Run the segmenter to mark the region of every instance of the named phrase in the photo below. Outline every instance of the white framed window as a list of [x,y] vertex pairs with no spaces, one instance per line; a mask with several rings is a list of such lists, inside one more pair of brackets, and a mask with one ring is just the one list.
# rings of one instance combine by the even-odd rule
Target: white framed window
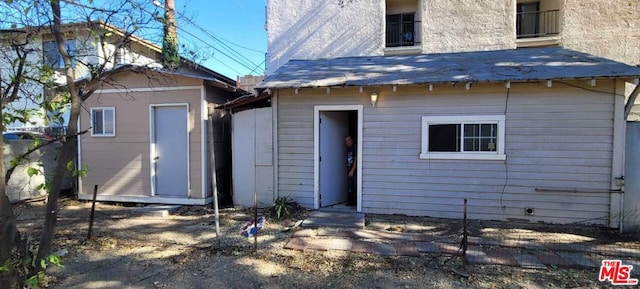
[[476,116],[422,116],[422,141],[420,159],[467,159],[490,160],[505,160],[506,156],[504,151],[505,127],[505,119],[504,115],[480,115]]
[[115,107],[96,107],[91,109],[91,125],[92,123],[91,132],[91,136],[102,137],[111,137],[115,136]]

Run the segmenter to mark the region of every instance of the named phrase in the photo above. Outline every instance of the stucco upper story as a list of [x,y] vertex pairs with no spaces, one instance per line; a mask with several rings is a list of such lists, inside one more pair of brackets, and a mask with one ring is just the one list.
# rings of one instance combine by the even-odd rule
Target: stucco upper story
[[[65,45],[72,58],[72,63],[75,78],[79,80],[90,76],[91,67],[102,66],[108,70],[124,65],[132,65],[161,70],[161,48],[153,43],[124,31],[107,23],[97,22],[97,27],[89,28],[90,23],[74,23],[63,26],[63,33],[65,40]],[[52,81],[59,85],[64,85],[66,81],[63,70],[64,66],[53,37],[47,27],[31,28],[36,31],[28,43],[27,65],[25,69],[29,79],[43,79],[41,67],[48,66],[53,69]],[[16,30],[0,30],[0,80],[3,88],[10,79],[6,76],[15,75],[17,54],[10,46],[11,39],[22,39],[23,43],[26,32],[34,32],[28,29]],[[228,85],[235,85],[235,81],[199,65],[184,59],[183,66],[177,71],[206,79],[214,77]],[[23,97],[10,105],[21,108],[26,107],[40,108],[32,100],[34,95],[43,94],[44,88],[41,83],[27,81],[22,87]],[[18,122],[8,127],[37,126],[45,125],[40,117],[34,115],[29,124]]]
[[[513,49],[523,47],[556,45],[633,65],[640,65],[640,3],[623,0],[538,0],[357,0],[337,1],[309,0],[288,1],[284,0],[269,0],[267,6],[267,21],[266,26],[268,38],[267,75],[272,73],[291,59],[312,59],[363,56],[462,52]],[[391,40],[397,40],[401,43],[390,43],[391,31],[396,31],[396,37],[391,36]],[[410,25],[402,28],[403,23]]]
[[[72,57],[75,76],[78,80],[88,76],[90,72],[89,66],[105,65],[108,70],[118,65],[133,64],[154,67],[161,67],[159,60],[160,47],[132,35],[130,40],[125,44],[120,43],[125,32],[102,22],[99,29],[104,32],[99,34],[112,35],[102,42],[97,34],[91,32],[86,23],[64,25],[63,30],[66,47]],[[44,65],[49,66],[56,72],[54,82],[64,82],[64,77],[60,74],[63,64],[55,44],[55,40],[47,29],[43,29],[28,41],[28,62],[33,64],[38,63],[43,65],[28,66],[32,70],[31,73],[39,73],[37,68]],[[0,31],[0,45],[1,49],[0,62],[0,69],[6,75],[12,75],[13,63],[17,56],[14,50],[9,47],[9,39],[16,38],[24,38],[25,30],[14,30],[10,31]]]

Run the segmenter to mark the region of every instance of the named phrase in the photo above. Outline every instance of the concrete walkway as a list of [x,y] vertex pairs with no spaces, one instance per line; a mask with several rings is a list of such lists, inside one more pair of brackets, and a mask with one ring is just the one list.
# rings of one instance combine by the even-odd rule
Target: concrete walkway
[[[563,243],[559,242],[543,243],[528,239],[508,239],[498,240],[480,237],[469,237],[468,241],[467,260],[469,264],[488,264],[514,266],[535,269],[544,269],[561,267],[582,268],[599,268],[602,260],[619,259],[626,265],[634,265],[633,276],[640,276],[640,271],[634,268],[640,268],[640,250],[619,247],[614,244],[603,244]],[[457,238],[435,236],[424,234],[396,233],[365,230],[361,227],[342,228],[328,225],[315,228],[305,227],[293,232],[292,237],[285,246],[286,249],[301,250],[335,250],[350,251],[356,253],[367,253],[385,256],[406,256],[417,257],[429,255],[434,256],[463,256],[460,244],[461,235]],[[333,223],[321,220],[315,220],[314,225]]]

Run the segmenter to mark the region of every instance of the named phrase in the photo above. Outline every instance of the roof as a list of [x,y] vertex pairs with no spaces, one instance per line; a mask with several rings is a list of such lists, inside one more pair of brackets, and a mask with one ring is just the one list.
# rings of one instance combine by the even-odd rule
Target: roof
[[250,105],[257,102],[262,100],[271,98],[272,95],[268,91],[264,91],[257,95],[253,94],[248,94],[227,102],[223,104],[217,106],[216,108],[223,109],[232,109],[243,106]]
[[306,60],[290,60],[265,79],[257,88],[289,88],[347,86],[367,86],[421,84],[518,81],[532,81],[561,79],[618,78],[616,77],[633,78],[640,77],[640,67],[632,66],[584,53],[557,47],[543,47],[508,50],[395,56],[349,57],[328,59]]
[[[141,45],[146,48],[158,53],[162,53],[162,48],[150,41],[141,37],[131,34],[124,30],[116,26],[98,19],[97,21],[91,21],[68,23],[62,24],[62,29],[65,31],[75,29],[103,29],[112,33],[120,37],[127,37],[132,41]],[[202,76],[198,76],[194,74],[188,75],[190,72],[182,71],[181,73],[186,76],[201,78],[207,80],[215,80],[232,86],[236,86],[236,81],[228,77],[195,62],[187,58],[181,56],[181,63],[189,69],[203,72],[205,74],[210,77]],[[33,26],[11,29],[0,29],[0,34],[9,33],[37,32],[43,34],[50,34],[51,32],[48,25],[42,26]],[[163,69],[165,72],[169,71]]]

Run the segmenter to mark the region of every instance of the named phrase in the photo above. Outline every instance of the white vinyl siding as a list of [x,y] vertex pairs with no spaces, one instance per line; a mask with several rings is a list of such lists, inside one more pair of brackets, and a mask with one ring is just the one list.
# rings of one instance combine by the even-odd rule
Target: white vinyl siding
[[98,107],[91,109],[91,125],[92,123],[91,131],[91,135],[97,137],[111,137],[115,136],[115,107]]
[[[348,89],[332,89],[329,95],[325,89],[302,90],[296,95],[293,90],[280,90],[278,97],[278,195],[292,197],[305,207],[313,208],[313,105],[363,105],[362,188],[362,212],[367,213],[400,214],[452,218],[462,218],[463,199],[468,199],[470,218],[504,220],[512,218],[557,223],[579,222],[608,224],[612,164],[614,99],[611,95],[571,88],[533,84],[513,85],[508,97],[503,85],[476,85],[469,91],[435,85],[434,92],[425,92],[423,88],[411,90],[399,86],[397,93],[381,93],[375,108],[371,106],[368,94]],[[421,159],[422,147],[422,116],[455,116],[459,117],[483,115],[504,116],[504,159],[492,160],[462,159]],[[598,89],[606,91],[611,88],[609,82],[598,81]],[[529,217],[524,214],[524,207],[535,208],[535,214]],[[576,190],[569,193],[560,189]]]

